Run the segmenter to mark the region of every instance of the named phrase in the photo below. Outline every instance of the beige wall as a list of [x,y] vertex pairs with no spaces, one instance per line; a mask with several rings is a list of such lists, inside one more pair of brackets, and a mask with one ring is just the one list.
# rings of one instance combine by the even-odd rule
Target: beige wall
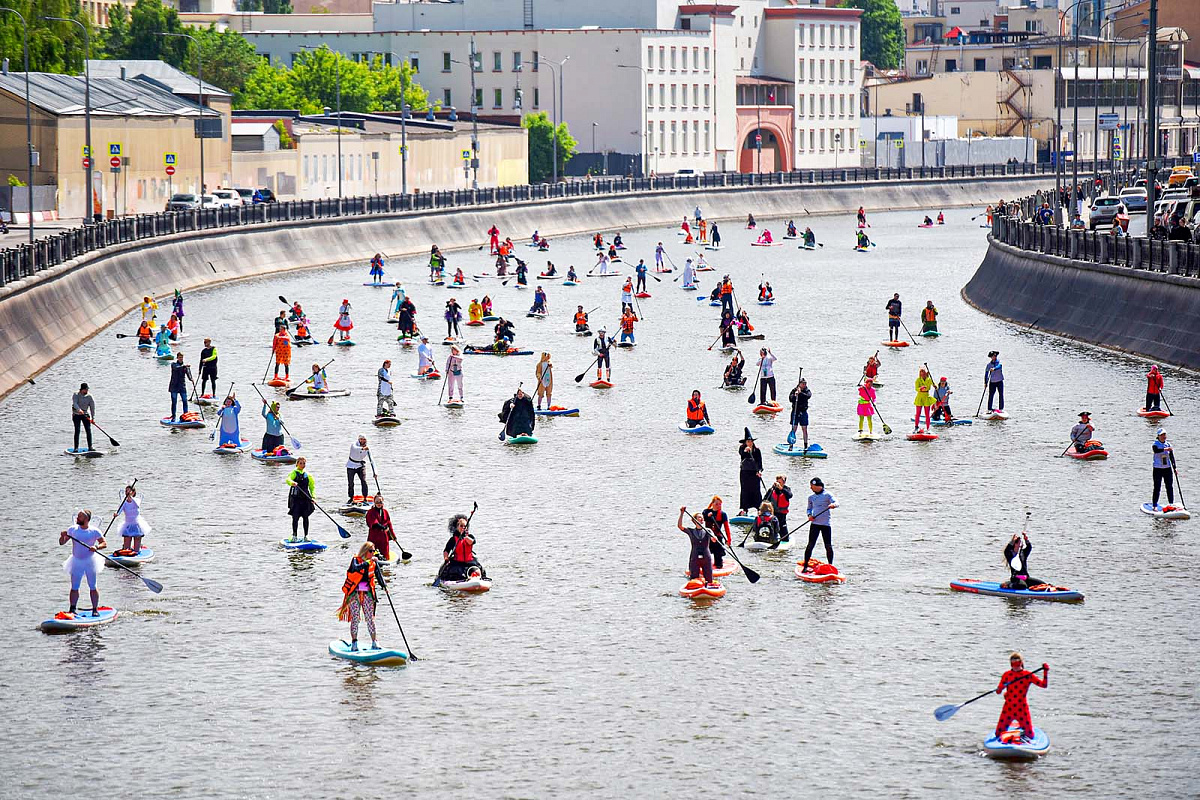
[[[881,113],[887,108],[896,116],[904,116],[906,104],[912,104],[914,92],[921,94],[927,116],[941,115],[958,117],[958,135],[965,136],[968,130],[986,135],[1025,135],[1024,122],[1009,130],[1020,119],[1013,110],[996,101],[1020,88],[1008,74],[995,72],[965,72],[961,73],[942,73],[921,79],[881,85],[869,90],[872,105]],[[1029,114],[1035,121],[1044,120],[1030,129],[1031,138],[1045,141],[1053,138],[1053,126],[1043,119],[1054,117],[1054,70],[1018,70],[1013,73],[1030,88],[1017,94],[1013,101],[1022,109],[1029,108]]]

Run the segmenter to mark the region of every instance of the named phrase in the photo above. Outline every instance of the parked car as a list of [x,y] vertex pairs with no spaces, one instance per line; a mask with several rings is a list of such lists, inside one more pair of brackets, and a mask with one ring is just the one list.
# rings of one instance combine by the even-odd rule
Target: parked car
[[267,203],[273,203],[277,202],[277,198],[271,189],[263,187],[257,190],[262,198],[262,202]]
[[236,188],[234,189],[240,197],[244,205],[248,205],[252,204],[254,191],[253,189],[245,188]]
[[1122,201],[1117,197],[1105,196],[1094,199],[1089,213],[1088,224],[1090,229],[1095,230],[1098,225],[1113,225],[1118,213],[1122,208]]
[[1161,200],[1168,200],[1187,199],[1190,195],[1190,191],[1181,187],[1177,187],[1173,188],[1169,188],[1158,195],[1156,199]]
[[1191,167],[1182,166],[1178,166],[1172,168],[1168,181],[1168,186],[1182,186],[1187,178],[1193,177],[1193,173]]
[[1126,187],[1121,190],[1118,197],[1130,213],[1145,212],[1148,200],[1146,191],[1144,187]]
[[216,199],[216,204],[220,207],[237,207],[243,204],[239,193],[232,189],[214,189],[211,194]]
[[165,211],[184,211],[199,208],[200,203],[199,199],[195,194],[189,193],[174,193],[166,204]]

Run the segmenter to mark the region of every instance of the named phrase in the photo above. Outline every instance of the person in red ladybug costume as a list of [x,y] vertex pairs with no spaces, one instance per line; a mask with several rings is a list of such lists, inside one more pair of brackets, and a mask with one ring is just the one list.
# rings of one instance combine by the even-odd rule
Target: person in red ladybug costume
[[1010,669],[1001,676],[996,694],[1005,693],[1004,705],[996,727],[996,736],[1000,736],[1015,722],[1021,729],[1023,738],[1032,739],[1034,735],[1034,729],[1026,696],[1031,683],[1043,688],[1048,687],[1048,664],[1042,664],[1043,677],[1039,678],[1035,673],[1024,669],[1023,658],[1019,652],[1013,652],[1010,657]]

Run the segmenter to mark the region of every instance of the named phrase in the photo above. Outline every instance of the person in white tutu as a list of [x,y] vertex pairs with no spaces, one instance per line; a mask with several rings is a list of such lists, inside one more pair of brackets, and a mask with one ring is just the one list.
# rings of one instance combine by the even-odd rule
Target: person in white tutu
[[82,510],[77,513],[75,525],[60,533],[60,546],[72,541],[72,555],[63,563],[63,569],[71,578],[71,589],[69,595],[69,613],[75,613],[78,602],[81,583],[86,577],[89,587],[92,606],[92,616],[98,616],[99,594],[97,587],[98,570],[103,558],[94,551],[107,547],[103,534],[98,529],[91,527],[92,513],[87,510]]
[[124,501],[117,511],[113,515],[114,520],[119,514],[124,514],[124,521],[118,533],[123,537],[122,548],[113,554],[120,556],[130,556],[137,555],[142,549],[142,538],[151,531],[151,525],[141,516],[140,505],[135,487],[131,485],[126,487]]

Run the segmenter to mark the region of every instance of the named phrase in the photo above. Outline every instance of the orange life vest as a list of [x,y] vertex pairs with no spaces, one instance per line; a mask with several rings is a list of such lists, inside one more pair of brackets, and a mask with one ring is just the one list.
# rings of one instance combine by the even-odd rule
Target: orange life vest
[[452,556],[455,561],[462,562],[469,562],[474,560],[473,553],[473,543],[469,536],[463,536],[458,538],[454,546]]
[[354,591],[362,581],[366,581],[370,590],[374,592],[375,578],[375,564],[374,560],[363,562],[355,558],[350,565],[342,590],[345,596]]
[[925,322],[931,322],[935,321],[937,313],[935,308],[926,307],[922,312],[922,320]]
[[588,317],[586,312],[577,312],[574,317],[574,322],[578,325],[586,325],[588,321]]
[[687,419],[690,421],[703,421],[705,416],[705,404],[701,401],[697,401],[689,399],[687,406]]
[[721,295],[728,295],[732,294],[733,288],[731,282],[726,281],[722,284],[721,289]]
[[631,315],[624,315],[620,322],[622,331],[629,333],[633,333],[635,317]]
[[307,326],[302,323],[303,322],[298,322],[297,325],[296,336],[299,338],[304,338],[308,336],[308,331]]

